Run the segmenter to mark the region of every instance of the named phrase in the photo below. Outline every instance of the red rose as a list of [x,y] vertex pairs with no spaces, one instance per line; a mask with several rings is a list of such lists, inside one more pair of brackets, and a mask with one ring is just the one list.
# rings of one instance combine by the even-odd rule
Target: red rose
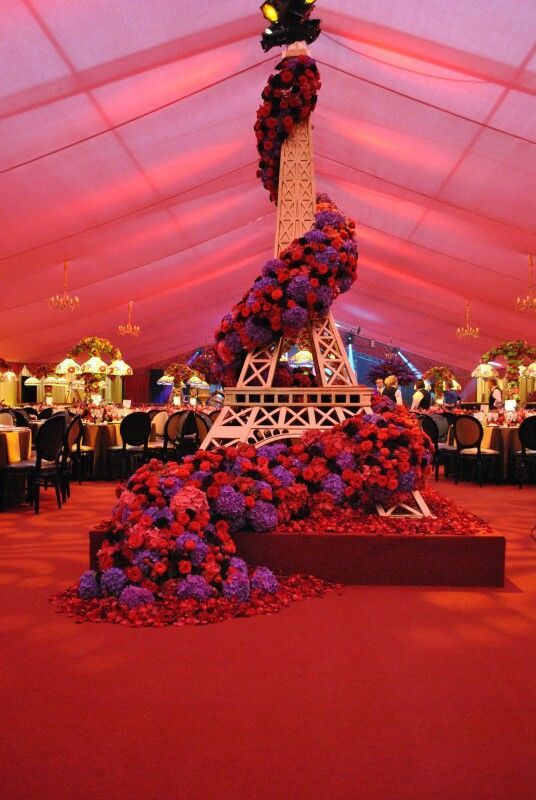
[[142,580],[143,575],[141,570],[137,567],[130,567],[125,570],[125,574],[129,581],[134,582],[138,582]]
[[191,571],[192,567],[191,562],[185,560],[181,560],[178,565],[179,571],[180,573],[185,575],[191,573]]

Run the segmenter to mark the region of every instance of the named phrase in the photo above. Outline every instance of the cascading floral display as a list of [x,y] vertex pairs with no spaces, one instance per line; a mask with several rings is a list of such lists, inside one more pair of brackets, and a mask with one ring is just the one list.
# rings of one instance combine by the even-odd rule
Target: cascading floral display
[[169,621],[184,613],[184,601],[190,611],[205,612],[204,603],[222,598],[228,611],[230,602],[237,604],[235,610],[240,614],[240,604],[281,591],[277,579],[267,568],[251,569],[237,556],[232,534],[239,530],[271,531],[281,524],[308,517],[314,509],[328,512],[337,507],[365,508],[372,503],[391,502],[422,486],[430,460],[429,442],[408,411],[378,397],[373,413],[360,414],[329,430],[309,432],[294,443],[274,442],[258,449],[246,444],[209,451],[200,450],[180,463],[153,460],[139,468],[121,491],[106,530],[106,539],[98,555],[99,570],[83,573],[76,593],[67,593],[71,612],[85,617],[89,608],[100,619],[98,608],[106,615],[110,610],[109,598],[114,597],[113,615],[135,622],[138,617],[135,609],[164,602]]
[[174,362],[167,367],[164,374],[172,378],[173,378],[173,384],[175,388],[179,388],[186,383],[195,375],[202,380],[204,380],[204,375],[198,372],[191,367],[184,363],[180,363]]
[[357,247],[354,221],[344,216],[326,195],[319,195],[313,228],[282,251],[279,258],[267,261],[261,274],[242,298],[224,318],[216,334],[216,366],[219,379],[226,385],[236,385],[247,352],[277,341],[283,335],[292,343],[309,321],[326,315],[336,297],[350,288],[356,277],[357,265]]
[[519,400],[519,367],[532,358],[536,357],[536,347],[532,346],[525,340],[520,339],[512,341],[505,341],[483,354],[481,362],[486,363],[499,356],[503,356],[506,361],[506,377],[507,383],[506,394],[508,398]]
[[391,375],[395,375],[400,385],[404,386],[413,383],[416,379],[416,375],[408,366],[399,355],[390,353],[385,356],[384,360],[372,367],[369,371],[367,376],[369,381],[372,382],[379,378],[385,378]]
[[430,368],[423,373],[423,379],[429,381],[434,387],[434,392],[437,397],[442,397],[444,393],[446,383],[456,381],[455,376],[451,369],[445,366],[435,366]]
[[257,119],[254,127],[260,159],[257,173],[274,203],[277,201],[281,147],[286,138],[291,134],[296,124],[308,118],[316,106],[318,92],[321,86],[320,76],[314,59],[305,55],[283,59],[276,67],[276,72],[271,75],[262,93],[263,102],[257,112]]

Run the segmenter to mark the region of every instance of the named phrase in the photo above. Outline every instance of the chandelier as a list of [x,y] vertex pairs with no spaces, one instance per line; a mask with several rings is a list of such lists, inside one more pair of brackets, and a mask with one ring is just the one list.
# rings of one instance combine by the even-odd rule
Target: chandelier
[[528,286],[528,294],[524,297],[518,297],[516,303],[517,309],[522,312],[536,313],[536,297],[533,292],[533,255],[528,255],[528,271],[529,275]]
[[69,264],[66,260],[63,265],[64,270],[63,293],[54,295],[55,296],[50,297],[49,302],[50,307],[62,311],[73,311],[79,307],[80,301],[78,296],[71,296],[67,291],[67,277],[69,266]]
[[465,325],[458,327],[456,331],[456,335],[460,338],[475,338],[479,337],[480,333],[479,327],[471,326],[470,323],[470,305],[468,299],[466,299],[465,304],[466,312],[466,316]]
[[133,325],[131,320],[133,304],[133,300],[128,303],[128,321],[126,325],[119,325],[118,330],[120,335],[123,336],[131,335],[135,337],[139,336],[141,331],[141,327],[137,325]]

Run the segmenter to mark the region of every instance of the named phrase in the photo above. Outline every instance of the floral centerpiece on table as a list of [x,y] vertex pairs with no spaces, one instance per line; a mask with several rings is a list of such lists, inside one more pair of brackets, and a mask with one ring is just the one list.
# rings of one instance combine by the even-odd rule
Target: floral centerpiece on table
[[483,354],[482,359],[482,363],[486,363],[499,356],[503,356],[506,361],[506,394],[507,398],[519,401],[519,384],[520,368],[536,356],[536,347],[529,345],[526,340],[519,339],[512,341],[505,341]]
[[440,398],[444,395],[447,382],[457,382],[454,374],[451,369],[445,366],[434,366],[425,371],[422,376],[423,380],[428,381],[433,387],[436,398]]
[[[101,359],[106,355],[113,361],[123,358],[121,352],[109,339],[101,337],[86,337],[82,339],[69,351],[68,356],[74,358],[83,354],[88,354],[93,358]],[[101,373],[89,372],[83,372],[80,377],[84,382],[86,399],[88,399],[93,395],[97,395],[101,393],[102,389],[102,379],[108,374],[108,370],[103,367]]]
[[398,354],[392,353],[386,353],[383,361],[373,366],[369,371],[367,377],[370,382],[373,383],[380,378],[384,379],[391,375],[396,376],[400,385],[404,386],[413,383],[416,379],[415,374]]
[[206,381],[210,384],[214,384],[218,383],[218,378],[216,372],[216,355],[214,345],[208,347],[204,347],[201,352],[190,362],[190,366],[197,376]]

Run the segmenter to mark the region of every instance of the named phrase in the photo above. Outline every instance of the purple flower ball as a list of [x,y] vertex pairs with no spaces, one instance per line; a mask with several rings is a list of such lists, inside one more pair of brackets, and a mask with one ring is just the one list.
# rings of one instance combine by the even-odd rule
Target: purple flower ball
[[263,456],[267,458],[271,461],[276,459],[279,456],[287,453],[288,447],[284,442],[277,443],[264,445],[257,450],[258,455]]
[[204,602],[214,595],[215,591],[208,583],[203,576],[197,575],[189,575],[184,579],[179,580],[177,584],[176,594],[179,599],[194,599],[200,602]]
[[315,214],[315,226],[317,229],[321,229],[327,226],[337,227],[345,224],[345,217],[340,213],[329,211],[323,211]]
[[308,316],[307,310],[299,306],[295,306],[284,311],[282,317],[282,323],[285,328],[291,328],[296,331],[301,330],[307,322]]
[[104,592],[109,595],[118,596],[126,585],[127,579],[122,569],[112,567],[101,574],[101,586]]
[[342,470],[348,469],[352,470],[356,470],[356,461],[354,457],[351,453],[342,451],[336,458],[336,463],[338,467]]
[[229,519],[237,519],[245,514],[245,500],[244,496],[229,485],[224,485],[221,490],[219,496],[215,502],[215,508],[217,513]]
[[347,292],[351,288],[353,281],[351,275],[344,275],[337,280],[337,285],[341,293]]
[[279,584],[273,572],[265,567],[258,567],[254,572],[251,579],[251,588],[259,590],[265,593],[274,594],[279,590]]
[[85,600],[90,600],[99,596],[100,592],[96,577],[96,572],[92,570],[83,573],[80,578],[78,584],[78,593],[81,598]]
[[312,287],[308,278],[304,276],[298,275],[290,280],[287,287],[287,294],[289,298],[301,304],[305,304],[307,299],[307,294],[312,291]]
[[290,486],[294,483],[294,475],[286,467],[282,467],[280,464],[272,469],[272,474],[279,482],[285,489]]
[[250,510],[248,508],[247,517],[254,530],[259,532],[273,530],[277,524],[277,512],[274,506],[270,503],[259,500],[255,504]]
[[338,474],[331,474],[324,479],[321,484],[322,490],[332,495],[337,503],[341,503],[344,497],[345,482],[343,480]]
[[154,595],[149,590],[131,585],[124,588],[119,598],[121,602],[127,605],[131,609],[144,605],[154,603],[155,601]]
[[306,242],[324,243],[327,241],[327,237],[325,235],[321,230],[315,229],[308,231],[304,234],[304,238]]
[[224,582],[222,588],[224,597],[241,602],[248,602],[250,595],[250,583],[247,575],[239,571],[232,571]]
[[398,478],[398,487],[400,491],[408,492],[412,491],[415,487],[416,479],[416,475],[414,470],[410,469],[407,473],[401,473]]
[[261,346],[269,343],[273,339],[273,334],[268,325],[259,320],[255,317],[249,317],[245,325],[245,331],[250,340],[257,346]]
[[246,562],[240,558],[235,556],[230,558],[229,564],[231,568],[240,572],[247,576],[248,572],[248,568]]
[[140,550],[136,551],[132,559],[133,565],[139,568],[145,576],[150,573],[153,564],[160,560],[160,555],[158,551],[145,549],[147,550]]
[[235,331],[231,331],[225,335],[224,340],[226,346],[230,352],[234,354],[238,354],[243,348],[243,346],[239,335]]
[[281,259],[274,258],[266,262],[262,270],[262,275],[265,277],[276,277],[278,270],[284,267],[284,263]]
[[153,519],[154,523],[160,527],[168,527],[175,520],[172,511],[167,507],[152,506],[144,512]]
[[209,551],[209,547],[202,538],[192,533],[185,533],[176,538],[176,545],[179,550],[183,550],[188,541],[193,541],[196,549],[187,551],[191,561],[194,566],[200,566],[205,559]]

